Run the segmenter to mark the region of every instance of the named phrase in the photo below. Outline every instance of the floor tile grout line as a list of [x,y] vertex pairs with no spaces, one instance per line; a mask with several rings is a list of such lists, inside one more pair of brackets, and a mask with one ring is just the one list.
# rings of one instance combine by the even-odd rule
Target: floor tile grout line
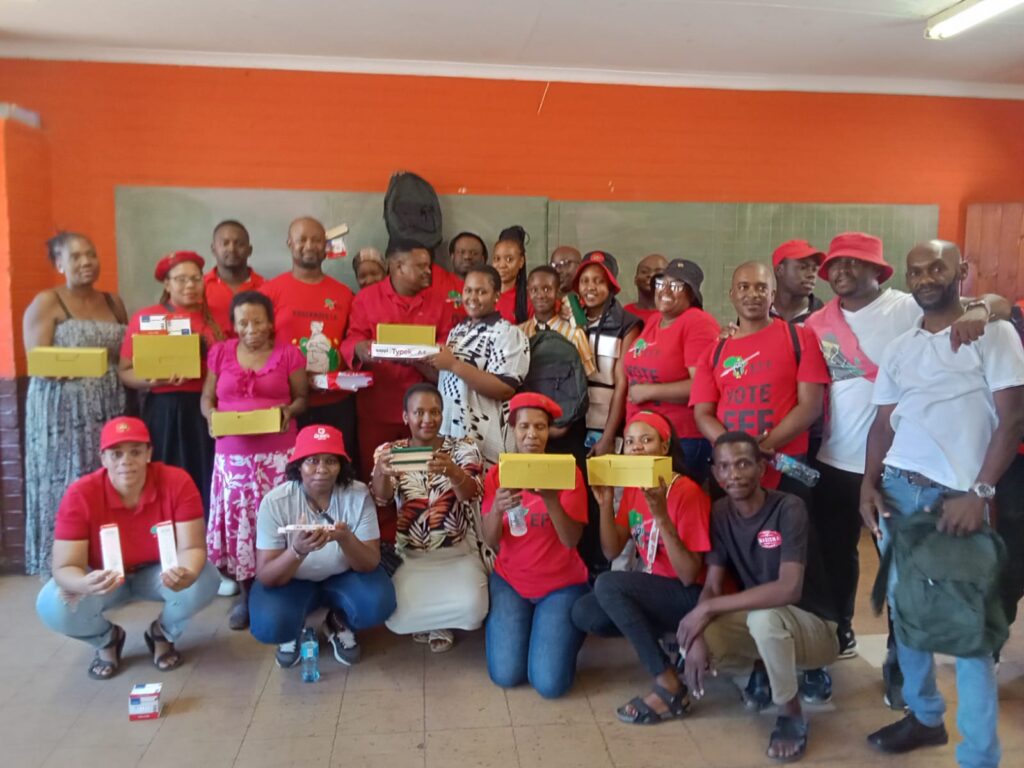
[[245,730],[239,743],[232,762],[232,767],[237,764],[241,751],[255,716],[256,709],[268,685],[272,670],[269,666],[258,696],[255,697],[255,703],[249,716]]

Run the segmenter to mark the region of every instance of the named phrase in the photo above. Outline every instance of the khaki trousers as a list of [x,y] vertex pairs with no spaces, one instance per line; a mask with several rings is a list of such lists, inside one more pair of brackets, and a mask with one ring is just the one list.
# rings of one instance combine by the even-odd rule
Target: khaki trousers
[[824,620],[795,606],[723,614],[717,617],[706,627],[703,635],[713,662],[718,669],[748,670],[750,661],[760,659],[764,663],[771,686],[774,703],[781,705],[793,699],[798,693],[797,669],[819,669],[833,662],[838,654],[837,624]]

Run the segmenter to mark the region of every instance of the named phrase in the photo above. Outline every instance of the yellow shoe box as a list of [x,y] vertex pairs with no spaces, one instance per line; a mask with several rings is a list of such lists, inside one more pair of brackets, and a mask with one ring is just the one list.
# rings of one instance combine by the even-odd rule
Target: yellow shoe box
[[193,335],[134,334],[133,339],[133,366],[135,374],[140,378],[150,380],[166,380],[174,376],[197,380],[201,375],[200,336]]
[[436,344],[436,326],[417,324],[391,324],[379,323],[377,327],[376,342],[383,345],[401,345],[432,346]]
[[521,489],[538,489],[567,490],[575,487],[576,465],[574,457],[570,454],[548,454],[502,453],[499,457],[499,485],[504,488]]
[[282,419],[280,408],[274,407],[243,412],[214,410],[211,417],[211,432],[214,437],[245,435],[274,434],[280,432]]
[[45,378],[92,378],[101,377],[108,372],[108,350],[102,347],[36,347],[28,352],[28,375]]
[[609,455],[587,458],[588,484],[594,486],[606,486],[648,488],[657,487],[662,478],[668,485],[673,474],[671,458],[666,456]]

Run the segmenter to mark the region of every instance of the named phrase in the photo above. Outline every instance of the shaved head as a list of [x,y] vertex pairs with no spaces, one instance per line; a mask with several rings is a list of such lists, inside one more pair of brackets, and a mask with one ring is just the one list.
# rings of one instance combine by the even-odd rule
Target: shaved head
[[294,219],[290,224],[288,230],[289,238],[291,238],[294,231],[300,227],[304,228],[308,226],[319,230],[326,239],[326,232],[324,227],[320,221],[310,216],[304,216]]
[[958,247],[952,242],[941,240],[931,240],[916,244],[908,254],[906,260],[906,272],[907,286],[917,302],[926,312],[943,312],[958,304],[961,284],[968,274],[968,264],[964,260]]
[[756,280],[769,283],[774,290],[775,280],[773,270],[766,264],[755,261],[748,261],[737,266],[733,272],[732,281],[732,286],[734,289],[739,280]]
[[768,320],[770,308],[774,300],[775,292],[775,276],[770,266],[761,262],[750,261],[740,265],[734,270],[729,295],[743,327],[744,321],[751,323],[760,323]]
[[960,249],[955,243],[943,240],[934,239],[917,243],[907,255],[908,265],[911,259],[928,258],[940,258],[947,262],[951,267],[957,267],[963,260]]
[[326,257],[326,234],[323,226],[317,219],[307,216],[295,219],[289,226],[287,244],[292,254],[293,269],[297,269],[319,271],[322,263]]

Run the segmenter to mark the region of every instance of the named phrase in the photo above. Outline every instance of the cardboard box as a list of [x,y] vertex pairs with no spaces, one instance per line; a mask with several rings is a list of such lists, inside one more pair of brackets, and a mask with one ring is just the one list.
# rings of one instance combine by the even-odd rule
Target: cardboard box
[[98,347],[37,347],[29,351],[27,358],[29,376],[49,378],[94,378],[104,376],[108,370],[108,352],[106,348]]
[[356,391],[373,385],[373,374],[368,372],[340,371],[332,373],[314,375],[311,380],[314,388],[319,390]]
[[380,344],[391,345],[405,345],[434,346],[436,342],[436,327],[429,325],[403,324],[392,324],[378,323],[375,342]]
[[246,435],[274,434],[280,432],[282,420],[281,409],[277,407],[242,412],[230,411],[214,411],[211,416],[211,432],[214,437]]
[[153,526],[157,537],[162,572],[179,566],[177,555],[176,541],[174,526],[174,522],[168,521]]
[[117,524],[106,524],[99,527],[99,532],[103,570],[118,572],[123,580],[125,574],[122,552],[120,544],[119,531]]
[[668,484],[673,474],[671,458],[667,456],[605,455],[587,459],[588,481],[590,485],[646,488],[657,487],[661,478]]
[[419,360],[438,353],[440,349],[437,345],[430,346],[426,345],[382,344],[373,341],[371,345],[371,356],[375,358],[393,360]]
[[499,457],[499,485],[504,488],[521,489],[542,489],[567,490],[575,487],[577,466],[574,457],[569,454],[546,454],[502,453]]
[[156,719],[160,716],[162,708],[161,699],[162,683],[147,683],[134,685],[129,696],[129,719],[133,721],[140,720]]
[[178,375],[187,379],[198,379],[201,375],[200,337],[196,335],[158,335],[137,334],[133,336],[133,366],[135,374],[140,378],[150,380],[166,380]]
[[432,459],[434,451],[428,446],[421,447],[392,447],[390,451],[392,468],[401,473],[410,472],[426,472],[428,462]]

